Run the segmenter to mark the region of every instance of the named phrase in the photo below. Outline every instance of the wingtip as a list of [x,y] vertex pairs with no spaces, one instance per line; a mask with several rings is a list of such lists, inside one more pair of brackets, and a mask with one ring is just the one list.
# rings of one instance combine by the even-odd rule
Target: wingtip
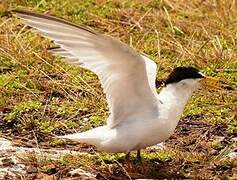
[[61,49],[61,47],[59,46],[55,46],[53,47],[49,47],[48,46],[47,51],[56,51]]
[[16,13],[20,11],[21,10],[15,9],[11,10],[12,13]]
[[15,16],[19,17],[20,18],[24,17],[24,15],[33,15],[34,13],[33,12],[29,10],[19,9],[13,9],[15,10],[11,10],[11,13]]
[[47,12],[45,13],[40,13],[34,12],[30,10],[20,9],[15,9],[10,11],[12,12],[12,13],[19,17],[24,19],[25,18],[32,16],[32,17],[36,17],[42,19],[46,19],[59,22],[60,23],[62,23],[82,29],[95,35],[98,35],[97,32],[96,32],[88,27],[86,27],[82,25],[78,25],[62,18],[59,18]]
[[26,14],[32,11],[20,9],[14,9],[10,11],[14,14]]

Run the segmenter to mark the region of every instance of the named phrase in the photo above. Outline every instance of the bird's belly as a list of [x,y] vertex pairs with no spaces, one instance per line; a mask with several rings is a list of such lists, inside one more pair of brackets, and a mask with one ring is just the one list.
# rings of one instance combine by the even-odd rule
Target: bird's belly
[[165,140],[170,137],[174,130],[174,128],[164,127],[164,125],[157,123],[146,121],[144,124],[144,121],[138,121],[133,123],[124,125],[122,124],[114,129],[115,133],[115,135],[113,138],[103,142],[103,146],[101,150],[112,152],[127,152],[144,148],[157,144],[164,141]]
[[142,137],[137,141],[137,145],[132,148],[132,150],[136,150],[141,149],[158,144],[164,141],[170,137],[171,133],[167,132],[169,131],[163,132],[159,131],[159,128],[158,130],[157,128],[155,132],[154,129],[152,129],[148,132],[150,133],[145,133],[144,132],[143,137]]

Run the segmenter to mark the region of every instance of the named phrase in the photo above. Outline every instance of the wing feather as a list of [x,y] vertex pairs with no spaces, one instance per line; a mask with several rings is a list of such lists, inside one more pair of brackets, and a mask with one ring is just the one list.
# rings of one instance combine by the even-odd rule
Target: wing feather
[[108,123],[111,128],[126,120],[141,118],[144,116],[144,120],[150,116],[154,116],[155,109],[157,109],[157,101],[155,91],[155,83],[156,65],[148,58],[141,55],[125,44],[108,36],[103,35],[86,28],[49,15],[38,14],[30,11],[15,10],[14,12],[28,25],[36,29],[40,34],[53,40],[61,48],[57,49],[51,50],[54,54],[58,54],[68,58],[67,61],[72,64],[79,65],[92,71],[97,74],[100,79],[105,92],[110,111],[110,115],[108,119]]

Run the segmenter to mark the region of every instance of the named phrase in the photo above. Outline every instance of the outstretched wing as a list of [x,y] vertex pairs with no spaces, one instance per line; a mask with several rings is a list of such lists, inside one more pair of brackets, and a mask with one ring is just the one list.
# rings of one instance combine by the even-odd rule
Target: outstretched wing
[[[145,62],[146,68],[149,84],[149,85],[154,93],[155,95],[156,93],[156,81],[157,67],[154,61],[149,58],[144,54],[140,54],[140,55],[143,59]],[[55,47],[48,49],[49,52],[56,55],[59,55],[68,59],[71,61],[79,61],[77,57],[74,56],[65,50],[59,47]]]
[[110,111],[110,116],[108,121],[109,127],[114,127],[122,121],[127,120],[132,118],[136,118],[137,113],[141,119],[143,114],[145,118],[149,114],[153,115],[156,109],[157,109],[156,96],[154,92],[154,76],[148,81],[149,74],[154,74],[154,62],[152,66],[150,60],[143,57],[125,44],[111,37],[100,34],[89,29],[52,16],[40,14],[29,11],[15,10],[14,12],[28,25],[36,29],[40,34],[51,39],[61,47],[58,49],[50,50],[67,58],[67,61],[72,64],[81,66],[90,70],[97,74],[101,82],[106,95]]

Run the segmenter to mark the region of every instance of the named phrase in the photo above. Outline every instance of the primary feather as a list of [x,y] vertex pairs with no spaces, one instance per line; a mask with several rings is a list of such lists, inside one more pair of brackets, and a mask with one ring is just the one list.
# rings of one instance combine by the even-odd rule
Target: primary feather
[[[26,24],[38,30],[40,34],[51,39],[60,46],[60,50],[54,50],[53,52],[69,58],[67,60],[70,64],[79,65],[92,71],[97,74],[102,84],[102,86],[105,92],[111,114],[108,120],[110,127],[114,127],[121,121],[128,119],[128,116],[142,110],[149,111],[155,107],[153,88],[155,84],[152,76],[152,81],[153,85],[150,87],[147,74],[146,65],[147,58],[143,58],[135,51],[124,44],[110,37],[103,35],[97,33],[84,27],[72,24],[60,19],[51,16],[38,14],[27,11],[15,11],[16,14],[24,20]],[[153,68],[154,73],[147,72],[155,76],[156,72],[156,68]]]

